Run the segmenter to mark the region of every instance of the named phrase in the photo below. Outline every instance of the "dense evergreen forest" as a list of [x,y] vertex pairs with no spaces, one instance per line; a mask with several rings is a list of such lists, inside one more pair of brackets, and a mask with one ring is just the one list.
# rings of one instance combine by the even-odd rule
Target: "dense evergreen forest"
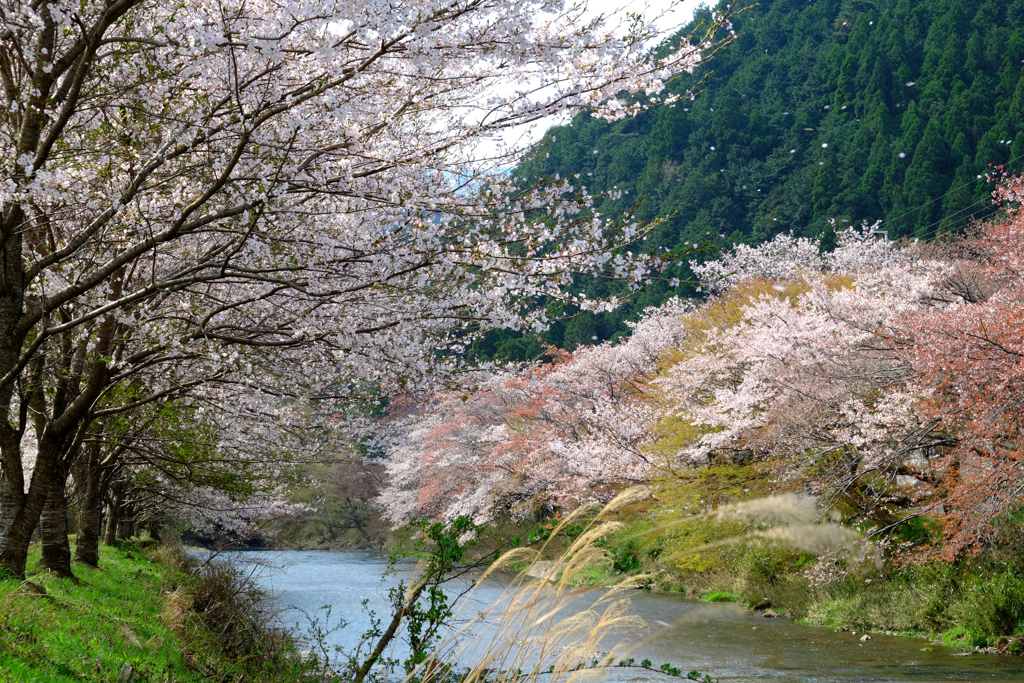
[[[710,237],[714,246],[762,242],[783,231],[821,239],[825,246],[834,241],[834,227],[878,221],[892,239],[907,237],[930,239],[992,214],[990,166],[1024,169],[1024,0],[761,0],[734,21],[739,39],[692,76],[671,82],[668,92],[683,93],[710,71],[701,96],[611,124],[583,113],[566,125],[551,129],[515,172],[523,181],[577,175],[591,193],[619,189],[622,197],[598,204],[599,212],[632,211],[643,220],[666,218],[647,239],[645,249],[678,248]],[[567,348],[624,333],[623,320],[634,319],[643,308],[693,290],[659,281],[650,285],[614,313],[580,316],[548,331],[546,341]],[[536,341],[494,331],[473,348],[480,356],[523,361],[541,350]],[[605,282],[582,283],[595,295],[608,294]],[[682,263],[668,277],[688,278],[688,267]],[[701,8],[693,21],[707,19],[711,11]]]

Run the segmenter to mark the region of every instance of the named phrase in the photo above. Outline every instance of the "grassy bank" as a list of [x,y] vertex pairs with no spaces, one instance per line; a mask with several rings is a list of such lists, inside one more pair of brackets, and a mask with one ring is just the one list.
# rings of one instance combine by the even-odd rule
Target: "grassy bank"
[[[705,517],[696,519],[688,511],[702,508],[709,490],[717,491],[728,501],[760,494],[757,480],[732,467],[729,479],[720,474],[713,489],[705,480],[671,490],[662,488],[655,497],[624,509],[619,518],[624,527],[603,541],[609,560],[580,574],[583,583],[606,586],[630,575],[646,575],[649,587],[709,602],[734,602],[806,623],[845,630],[872,631],[926,638],[965,648],[993,648],[999,651],[1024,653],[1024,553],[1019,542],[1008,537],[984,554],[955,562],[919,565],[895,563],[882,552],[868,559],[823,563],[816,557],[748,538],[742,523]],[[506,523],[498,527],[503,538],[538,536],[536,524],[524,524],[515,529]]]
[[[75,565],[78,582],[29,571],[28,581],[0,580],[0,683],[27,682],[52,683],[134,681],[300,681],[309,673],[286,637],[269,628],[272,615],[264,609],[262,596],[237,580],[230,567],[202,568],[169,547],[144,549],[137,544],[125,544],[117,548],[101,547],[101,569]],[[38,549],[28,565],[35,566]]]

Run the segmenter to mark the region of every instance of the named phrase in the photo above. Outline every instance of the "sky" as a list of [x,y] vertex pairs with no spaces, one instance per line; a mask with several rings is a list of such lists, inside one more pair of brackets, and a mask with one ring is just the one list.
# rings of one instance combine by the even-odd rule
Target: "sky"
[[[717,4],[717,0],[579,0],[587,3],[590,15],[603,14],[607,16],[609,25],[615,26],[618,20],[625,21],[626,12],[640,13],[654,23],[661,35],[665,37],[690,21],[696,8],[702,4],[712,5]],[[529,145],[540,139],[548,128],[565,123],[562,119],[554,117],[508,131],[500,137],[505,145],[514,146]],[[496,140],[480,141],[476,149],[487,157],[498,149]],[[564,0],[567,7],[573,5],[573,0]]]
[[[655,23],[662,32],[669,32],[681,26],[692,18],[694,10],[701,4],[701,0],[589,0],[588,5],[592,13],[602,13],[621,16],[625,11],[638,12],[648,17],[655,16],[661,16]],[[709,5],[716,4],[712,1],[704,2]]]

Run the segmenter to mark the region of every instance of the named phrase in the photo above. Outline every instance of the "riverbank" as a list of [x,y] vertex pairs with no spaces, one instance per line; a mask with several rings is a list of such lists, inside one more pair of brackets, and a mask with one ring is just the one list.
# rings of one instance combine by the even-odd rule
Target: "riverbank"
[[[862,556],[820,558],[750,538],[742,524],[705,517],[696,519],[686,511],[699,507],[676,491],[662,491],[659,495],[623,510],[619,517],[623,528],[603,541],[610,561],[585,575],[586,584],[601,585],[622,581],[631,575],[646,576],[645,587],[708,602],[734,602],[769,616],[783,616],[799,623],[864,634],[877,633],[922,638],[965,650],[1024,654],[1024,556],[1016,539],[1002,538],[984,553],[950,563],[936,562],[921,564],[894,561],[890,554],[865,543]],[[504,536],[513,533],[523,539],[541,536],[537,525],[523,525],[515,530],[503,529]],[[748,496],[756,493],[747,477]],[[898,535],[890,539],[896,543],[906,540]]]
[[[261,592],[240,581],[232,567],[204,568],[173,548],[127,542],[116,548],[101,546],[100,569],[75,564],[76,582],[45,573],[29,573],[27,581],[1,580],[0,590],[0,682],[51,683],[131,681],[176,681],[186,683],[209,681],[300,681],[309,670],[285,635],[271,628],[272,616]],[[28,566],[35,566],[39,549],[34,547]]]

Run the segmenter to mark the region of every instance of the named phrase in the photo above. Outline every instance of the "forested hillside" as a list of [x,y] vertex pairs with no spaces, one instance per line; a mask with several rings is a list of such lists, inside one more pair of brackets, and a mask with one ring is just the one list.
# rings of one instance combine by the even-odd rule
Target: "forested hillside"
[[[930,238],[996,212],[986,174],[993,165],[1020,170],[1024,156],[1024,0],[762,0],[733,22],[741,38],[692,75],[675,80],[667,90],[680,94],[712,70],[702,95],[613,123],[581,114],[569,125],[553,128],[515,172],[523,180],[577,174],[591,192],[619,189],[622,196],[596,206],[602,212],[635,210],[638,219],[668,218],[648,238],[646,249],[674,248],[710,237],[719,248],[735,243],[758,244],[784,231],[820,239],[826,249],[834,244],[836,226],[881,221],[890,238]],[[570,349],[593,338],[610,339],[645,307],[687,290],[661,282],[652,284],[618,311],[555,326],[547,340]],[[494,335],[479,350],[513,358],[535,345]],[[595,295],[606,293],[605,284],[587,283]],[[685,263],[668,276],[689,277]],[[694,21],[707,19],[711,12],[700,9]]]

